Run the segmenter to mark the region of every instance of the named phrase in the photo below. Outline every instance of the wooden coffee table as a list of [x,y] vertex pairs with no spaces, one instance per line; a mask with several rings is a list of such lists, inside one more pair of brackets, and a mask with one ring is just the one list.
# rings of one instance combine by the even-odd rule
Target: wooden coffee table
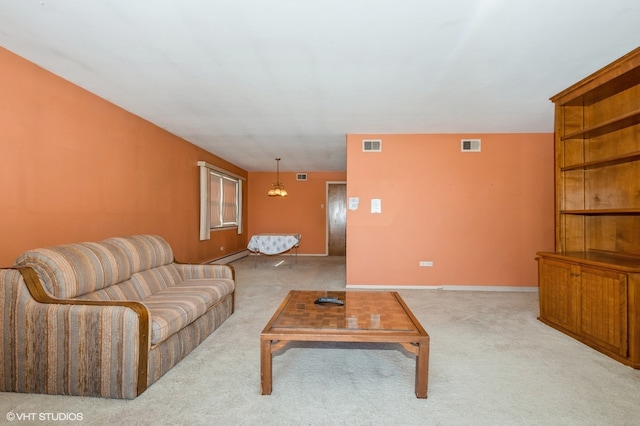
[[[430,338],[397,292],[371,291],[294,291],[288,294],[260,335],[261,365],[261,393],[268,396],[272,391],[272,354],[283,348],[291,341],[393,343],[399,344],[416,356],[415,391],[417,398],[427,398],[429,353]],[[341,299],[345,305],[323,304],[313,304],[320,296]]]

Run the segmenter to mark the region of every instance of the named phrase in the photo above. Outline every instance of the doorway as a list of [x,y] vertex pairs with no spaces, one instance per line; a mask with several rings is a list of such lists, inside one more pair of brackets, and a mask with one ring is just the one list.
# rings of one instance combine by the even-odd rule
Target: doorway
[[327,254],[330,256],[346,256],[346,216],[347,204],[346,193],[346,182],[327,182]]

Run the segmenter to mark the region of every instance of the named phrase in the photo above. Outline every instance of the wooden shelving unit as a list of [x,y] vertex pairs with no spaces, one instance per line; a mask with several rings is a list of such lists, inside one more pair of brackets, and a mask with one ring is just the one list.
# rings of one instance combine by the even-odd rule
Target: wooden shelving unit
[[572,132],[561,137],[561,140],[591,138],[599,136],[627,127],[640,123],[640,111],[633,111],[631,112],[607,121],[582,129]]
[[627,209],[591,209],[569,210],[561,210],[559,214],[584,215],[635,215],[640,214],[640,209],[634,209],[631,208]]
[[634,368],[640,368],[640,47],[551,98],[555,105],[555,141],[556,227],[555,252],[539,252],[540,320],[549,325]]
[[607,157],[597,160],[581,163],[576,164],[569,166],[561,167],[560,170],[562,172],[573,170],[585,170],[603,167],[606,167],[618,164],[621,164],[629,162],[634,162],[640,160],[640,151],[635,151],[629,153],[615,156],[611,157]]

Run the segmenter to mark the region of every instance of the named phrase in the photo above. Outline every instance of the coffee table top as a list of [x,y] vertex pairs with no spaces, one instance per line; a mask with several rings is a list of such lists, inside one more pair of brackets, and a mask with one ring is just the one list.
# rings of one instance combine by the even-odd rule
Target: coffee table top
[[[290,332],[346,333],[351,334],[360,332],[367,333],[396,333],[425,336],[426,333],[397,292],[377,291],[301,291],[293,290],[288,295],[265,328],[263,333]],[[344,301],[344,305],[324,304],[314,304],[315,300],[320,297],[336,298]]]
[[[260,335],[260,362],[261,392],[264,396],[272,393],[272,354],[284,348],[290,343],[295,341],[361,343],[392,343],[401,345],[404,349],[415,356],[416,365],[415,380],[415,393],[418,398],[427,398],[430,338],[397,292],[375,291],[290,291]],[[313,303],[319,297],[337,298],[345,303],[341,305],[330,304],[322,305]]]

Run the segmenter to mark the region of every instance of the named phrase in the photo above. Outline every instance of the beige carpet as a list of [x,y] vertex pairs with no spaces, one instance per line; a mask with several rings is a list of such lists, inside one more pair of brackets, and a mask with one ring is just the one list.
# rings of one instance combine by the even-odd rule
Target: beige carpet
[[[400,290],[402,296],[431,337],[431,350],[428,400],[416,399],[413,388],[415,363],[411,355],[392,345],[312,344],[293,344],[274,357],[272,396],[260,396],[259,333],[290,289],[344,289],[345,279],[344,257],[301,257],[290,270],[288,257],[261,257],[255,269],[252,257],[233,262],[237,272],[236,312],[212,335],[179,364],[138,398],[131,401],[55,396],[0,393],[0,423],[5,420],[6,413],[25,414],[36,413],[34,421],[14,421],[10,424],[46,424],[37,418],[42,415],[80,413],[83,421],[52,421],[51,424],[228,425],[561,425],[637,425],[640,418],[640,372],[624,366],[537,321],[537,293],[448,291],[436,290]],[[274,267],[282,259],[287,263]]]

